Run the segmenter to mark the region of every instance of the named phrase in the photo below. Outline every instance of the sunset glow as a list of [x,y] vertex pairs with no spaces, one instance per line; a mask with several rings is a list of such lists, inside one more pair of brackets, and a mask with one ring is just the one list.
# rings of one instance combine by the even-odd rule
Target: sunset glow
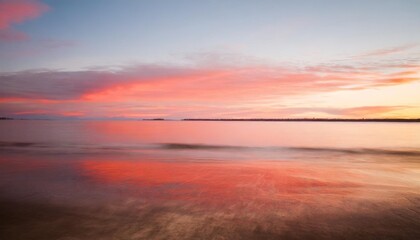
[[0,239],[11,240],[77,240],[214,240],[218,239],[241,240],[325,240],[420,239],[420,0],[93,0],[0,0]]
[[[201,5],[185,0],[177,5],[159,3],[153,6],[142,2],[110,1],[108,5],[93,1],[83,7],[71,2],[28,0],[1,0],[0,5],[0,115],[6,117],[31,118],[130,119],[162,117],[171,119],[190,118],[302,118],[306,117],[337,118],[418,118],[420,114],[420,35],[417,28],[420,24],[419,5],[417,1],[370,1],[355,5],[350,3],[332,4],[328,1],[320,1],[313,9],[309,3],[298,8],[299,3],[265,1],[260,5],[274,9],[264,13],[255,2],[232,2],[221,8],[217,2],[209,2]],[[242,10],[261,20],[252,22],[238,17]],[[168,16],[158,15],[169,10],[171,6],[181,13]],[[113,22],[104,21],[101,25],[97,20],[109,15],[112,8],[116,10],[110,16]],[[354,9],[360,16],[339,15],[349,8]],[[340,29],[331,24],[338,20],[349,29]],[[122,17],[124,11],[130,12],[138,8],[139,14]],[[210,18],[213,13],[222,17],[226,23]],[[275,9],[283,11],[294,8],[285,17]],[[325,6],[334,10],[324,16]],[[93,26],[88,34],[84,25]],[[119,39],[107,34],[127,36]],[[91,18],[90,8],[96,8]],[[157,16],[141,12],[156,12]],[[233,3],[239,9],[229,8]],[[254,31],[259,37],[248,34]],[[65,32],[63,28],[68,28],[71,33]],[[374,7],[375,12],[366,12]],[[209,29],[204,34],[201,29]],[[367,22],[358,22],[359,18]]]

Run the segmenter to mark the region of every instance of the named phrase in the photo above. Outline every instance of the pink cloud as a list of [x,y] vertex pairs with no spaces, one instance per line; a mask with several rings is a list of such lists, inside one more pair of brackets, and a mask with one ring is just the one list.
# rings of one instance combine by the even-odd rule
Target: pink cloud
[[14,41],[23,40],[27,39],[27,35],[12,28],[13,25],[32,19],[39,17],[43,13],[48,10],[48,6],[38,1],[34,0],[2,0],[0,3],[0,40],[5,41]]
[[230,66],[185,67],[165,65],[140,65],[114,70],[59,71],[27,71],[0,74],[0,114],[9,115],[18,112],[32,112],[41,111],[49,115],[103,117],[150,117],[154,116],[165,117],[216,117],[231,116],[268,117],[297,115],[312,112],[329,114],[333,116],[363,116],[364,112],[378,115],[387,113],[398,109],[392,106],[387,108],[371,107],[350,109],[328,108],[291,108],[286,106],[275,108],[260,102],[287,99],[291,97],[346,90],[350,91],[395,86],[419,80],[412,68],[398,68],[391,72],[384,73],[380,67],[371,66],[360,68],[356,66],[321,66],[303,67],[262,66],[264,65],[234,67]]
[[232,101],[246,99],[260,99],[268,96],[285,97],[289,96],[343,90],[351,90],[368,89],[376,87],[399,85],[420,80],[414,74],[403,69],[395,72],[385,74],[380,70],[371,69],[367,70],[330,66],[301,68],[293,67],[256,66],[240,67],[182,67],[159,65],[140,65],[142,66],[129,67],[117,71],[93,70],[68,72],[64,71],[27,71],[0,75],[0,82],[3,86],[0,90],[0,97],[5,98],[63,100],[99,101],[117,101],[154,100],[159,101],[168,100],[207,101]]

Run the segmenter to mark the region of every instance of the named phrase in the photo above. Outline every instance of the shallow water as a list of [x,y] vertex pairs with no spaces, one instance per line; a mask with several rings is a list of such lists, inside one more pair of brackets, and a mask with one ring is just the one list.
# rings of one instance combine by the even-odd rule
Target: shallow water
[[420,123],[349,123],[317,122],[194,122],[172,121],[0,121],[0,191],[1,239],[420,239]]

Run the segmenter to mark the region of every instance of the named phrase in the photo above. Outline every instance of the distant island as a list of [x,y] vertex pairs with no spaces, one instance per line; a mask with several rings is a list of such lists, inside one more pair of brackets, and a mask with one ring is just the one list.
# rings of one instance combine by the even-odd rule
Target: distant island
[[143,121],[163,121],[167,119],[162,118],[151,118],[149,119],[140,119]]
[[420,122],[420,118],[412,119],[390,118],[366,118],[356,119],[336,118],[186,118],[182,121],[259,121],[282,122]]

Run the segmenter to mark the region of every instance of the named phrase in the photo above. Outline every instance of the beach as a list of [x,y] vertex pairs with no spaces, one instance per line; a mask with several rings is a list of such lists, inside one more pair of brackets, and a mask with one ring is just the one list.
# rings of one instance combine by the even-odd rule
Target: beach
[[[8,121],[9,126],[1,125],[9,139],[2,135],[1,144],[0,192],[1,234],[3,239],[373,239],[417,239],[420,234],[420,177],[420,153],[416,149],[419,125],[414,123],[384,123],[380,126],[369,123],[309,123],[243,123],[239,128],[235,123],[165,122],[25,121]],[[307,144],[285,146],[282,141],[296,142],[304,134]],[[249,137],[231,135],[243,128],[248,129]],[[323,140],[308,142],[316,134],[324,133]],[[29,135],[24,127],[30,122],[33,135]],[[386,138],[393,130],[402,134]],[[351,142],[363,135],[365,139],[359,142]],[[379,130],[385,126],[391,130],[385,133]],[[35,130],[44,133],[38,137]],[[218,140],[225,133],[224,141]],[[404,134],[409,129],[413,134]],[[62,141],[54,140],[58,135]]]

